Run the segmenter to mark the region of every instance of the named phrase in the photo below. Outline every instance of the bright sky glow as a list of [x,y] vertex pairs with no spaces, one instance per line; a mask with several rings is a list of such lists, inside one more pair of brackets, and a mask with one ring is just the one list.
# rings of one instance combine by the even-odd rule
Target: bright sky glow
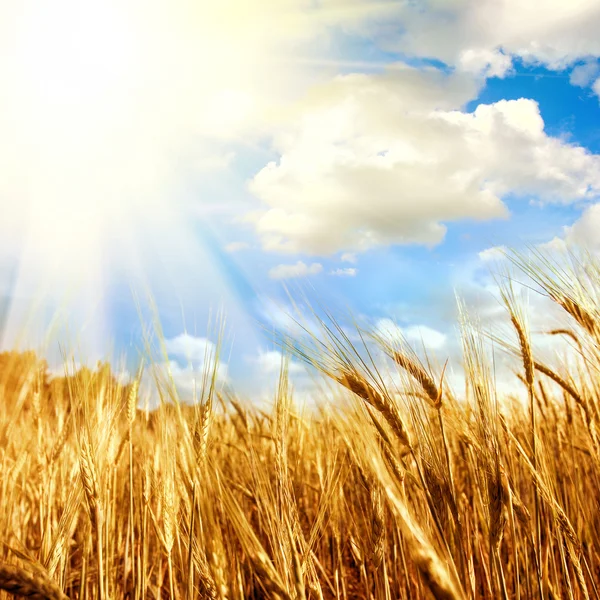
[[169,356],[176,373],[190,379],[183,346],[206,348],[208,313],[223,305],[235,339],[232,356],[219,358],[228,380],[271,368],[278,356],[255,321],[280,326],[290,305],[281,284],[313,285],[325,303],[350,308],[372,322],[429,342],[441,353],[451,354],[453,287],[459,285],[483,307],[490,283],[485,274],[497,247],[575,242],[598,248],[600,179],[600,4],[592,0],[576,2],[505,0],[412,3],[372,0],[226,0],[222,2],[114,0],[5,0],[0,7],[0,340],[3,346],[39,344],[57,310],[90,354],[131,353],[141,345],[141,330],[132,295],[154,294],[167,339],[177,341],[177,355]]

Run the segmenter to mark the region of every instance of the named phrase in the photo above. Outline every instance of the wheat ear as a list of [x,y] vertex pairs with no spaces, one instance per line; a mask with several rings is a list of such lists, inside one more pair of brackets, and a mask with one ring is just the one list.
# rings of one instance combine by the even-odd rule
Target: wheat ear
[[33,573],[23,568],[17,566],[4,563],[0,563],[0,589],[4,590],[11,593],[16,596],[27,597],[36,600],[69,600],[55,582],[41,572]]
[[411,442],[408,432],[400,415],[390,399],[386,397],[377,390],[362,377],[362,376],[349,370],[343,372],[336,378],[338,382],[358,396],[379,411],[386,420],[396,435],[399,441],[406,447],[411,448]]
[[406,371],[421,385],[433,407],[439,410],[442,405],[442,387],[438,388],[431,376],[427,373],[423,367],[409,357],[399,352],[394,352],[392,357],[396,363]]

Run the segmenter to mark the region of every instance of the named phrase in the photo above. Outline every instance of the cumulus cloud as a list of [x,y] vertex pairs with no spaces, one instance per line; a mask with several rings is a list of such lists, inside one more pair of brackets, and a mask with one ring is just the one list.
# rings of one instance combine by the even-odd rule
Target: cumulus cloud
[[206,338],[193,336],[186,332],[165,340],[165,347],[169,356],[177,359],[183,363],[190,364],[195,368],[206,368],[211,369],[216,358],[217,348],[215,344]]
[[458,61],[459,66],[465,71],[483,75],[486,77],[504,77],[512,70],[512,61],[511,57],[498,50],[486,49],[474,49],[470,48],[461,52]]
[[562,235],[556,236],[548,241],[537,245],[537,249],[557,254],[563,254],[574,246],[584,248],[595,252],[600,250],[600,241],[597,234],[600,230],[600,203],[596,203],[588,206],[577,220],[571,226],[564,226]]
[[507,249],[505,246],[496,246],[484,250],[478,253],[479,259],[485,262],[500,260],[505,258],[505,253]]
[[[258,355],[246,356],[246,361],[252,368],[256,376],[244,386],[244,395],[251,398],[254,405],[267,410],[273,406],[273,402],[277,392],[282,364],[282,353],[276,350],[268,350],[258,349]],[[320,376],[304,364],[295,359],[288,359],[288,393],[292,402],[300,411],[307,407],[313,407],[333,399],[331,382]]]
[[[467,310],[486,331],[492,331],[505,339],[515,339],[515,332],[501,294],[502,285],[508,284],[505,276],[510,277],[515,299],[522,308],[528,322],[532,339],[540,357],[550,360],[554,358],[551,352],[564,349],[565,341],[561,336],[553,336],[546,334],[550,330],[563,327],[570,321],[567,313],[542,290],[539,284],[524,271],[507,261],[500,270],[489,268],[489,264],[484,261],[479,263],[471,264],[455,277],[454,290]],[[564,261],[567,247],[563,239],[557,237],[550,241],[536,246],[536,250],[552,264],[564,265],[569,273],[568,261]],[[547,264],[543,262],[538,265],[540,272],[549,272]],[[535,255],[527,255],[534,266],[538,260]]]
[[330,274],[334,276],[343,277],[355,277],[358,271],[356,268],[338,268],[331,271]]
[[[491,333],[511,344],[517,350],[519,345],[517,336],[501,297],[495,274],[489,273],[488,264],[481,263],[477,266],[469,265],[455,282],[455,289],[471,321],[484,333],[485,354],[495,382],[494,386],[501,400],[507,395],[523,397],[526,390],[514,373],[522,373],[522,361],[518,355],[509,354],[500,346],[486,339],[485,333]],[[553,366],[574,360],[578,357],[578,351],[572,341],[564,336],[547,334],[550,330],[572,326],[566,312],[544,294],[536,292],[540,287],[523,272],[508,269],[516,275],[512,282],[518,305],[522,308],[525,315],[536,360]],[[450,357],[446,379],[459,394],[464,394],[464,369],[461,365],[463,352],[462,344],[459,338],[449,335],[447,345],[444,349],[444,357]],[[564,249],[564,242],[556,238],[559,243],[547,244],[547,248],[538,247],[547,257]],[[553,388],[553,383],[545,378],[544,385]]]
[[281,264],[269,270],[269,277],[273,279],[282,279],[297,278],[320,273],[324,267],[319,263],[313,263],[308,265],[302,261],[298,261],[296,264]]
[[565,242],[580,245],[596,251],[600,251],[600,202],[587,208],[579,219],[571,226],[565,228]]
[[215,351],[215,345],[206,338],[193,336],[187,333],[182,333],[175,337],[165,340],[165,346],[169,355],[185,358],[186,360],[194,362],[202,362],[207,354]]
[[597,60],[589,60],[581,64],[576,66],[572,71],[570,75],[570,84],[580,87],[586,87],[592,83],[597,78],[600,73],[600,65]]
[[[154,376],[158,377],[163,393],[173,385],[180,401],[187,403],[198,402],[206,391],[205,387],[213,376],[213,366],[197,366],[190,364],[183,366],[178,361],[171,360],[153,365]],[[158,392],[152,373],[148,372],[144,374],[141,386],[144,394],[149,394],[151,407],[155,406],[158,401]],[[216,367],[216,377],[217,385],[221,386],[228,382],[228,370],[226,365],[219,363]]]
[[353,264],[357,263],[357,259],[356,254],[352,253],[343,253],[341,256],[341,261],[343,262],[347,262]]
[[509,215],[501,199],[507,194],[537,198],[541,202],[565,203],[595,197],[600,193],[600,159],[583,148],[547,135],[536,101],[521,99],[479,106],[470,114],[459,109],[476,92],[472,79],[459,74],[447,76],[436,70],[419,70],[405,67],[382,74],[341,76],[321,87],[299,104],[288,125],[274,139],[280,158],[264,167],[250,182],[249,190],[263,202],[265,209],[253,219],[264,249],[285,252],[303,252],[321,255],[342,251],[356,252],[380,245],[413,243],[434,246],[443,240],[448,222],[464,219],[488,220]]
[[228,365],[221,361],[217,361],[216,350],[216,345],[205,337],[193,336],[187,333],[183,333],[174,337],[165,340],[165,346],[169,359],[155,362],[144,373],[141,386],[143,395],[148,397],[151,409],[158,403],[158,390],[156,386],[156,379],[164,393],[174,385],[176,393],[181,401],[188,403],[200,400],[205,387],[214,374],[218,385],[222,386],[229,382]]
[[555,236],[549,241],[538,244],[537,248],[542,251],[557,252],[563,252],[568,249],[567,245],[563,237]]
[[[450,0],[444,1],[427,0],[417,3],[398,3],[393,14],[388,17],[388,27],[378,34],[382,47],[415,55],[438,59],[447,64],[499,76],[507,73],[511,56],[530,63],[541,63],[553,69],[561,69],[581,59],[600,55],[600,40],[596,32],[600,29],[600,5],[594,1],[584,0],[568,3],[558,0]],[[370,33],[374,30],[370,28],[363,31]]]
[[397,324],[391,319],[384,318],[377,321],[374,329],[377,334],[393,343],[406,342],[415,345],[424,345],[426,349],[438,350],[444,347],[447,341],[447,336],[441,332],[425,325],[411,325],[404,327]]
[[[258,356],[250,358],[250,361],[257,365],[262,374],[273,375],[279,374],[282,366],[283,356],[281,352],[276,350],[271,350],[267,351],[259,350]],[[288,374],[294,374],[305,373],[305,366],[293,360],[288,360]]]

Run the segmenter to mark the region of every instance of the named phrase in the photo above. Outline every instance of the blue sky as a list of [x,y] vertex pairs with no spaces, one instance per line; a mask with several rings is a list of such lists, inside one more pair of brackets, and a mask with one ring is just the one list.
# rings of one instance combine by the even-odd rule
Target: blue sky
[[[0,210],[0,330],[3,347],[44,347],[51,363],[59,364],[58,341],[75,341],[80,361],[125,355],[130,370],[144,341],[135,296],[148,320],[150,293],[156,303],[174,373],[185,394],[214,338],[214,316],[220,309],[228,316],[221,371],[228,382],[257,394],[275,376],[278,357],[265,329],[284,327],[291,308],[287,290],[376,325],[391,319],[409,336],[421,330],[441,354],[452,354],[450,338],[455,324],[454,290],[489,307],[489,248],[577,244],[598,248],[600,176],[600,4],[596,2],[480,2],[416,3],[323,0],[308,9],[302,1],[233,0],[215,8],[172,0],[143,10],[133,0],[89,5],[61,0],[49,15],[34,2],[8,1],[0,10]],[[62,326],[47,329],[59,310]]]

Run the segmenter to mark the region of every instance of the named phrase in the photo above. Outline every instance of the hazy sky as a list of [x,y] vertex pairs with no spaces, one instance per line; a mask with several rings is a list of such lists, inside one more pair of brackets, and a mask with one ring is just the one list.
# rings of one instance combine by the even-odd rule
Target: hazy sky
[[600,247],[600,0],[449,0],[397,1],[359,0],[60,0],[47,4],[31,0],[0,0],[0,329],[3,347],[41,345],[51,322],[49,354],[56,361],[59,338],[77,342],[83,359],[138,352],[142,330],[134,294],[148,318],[148,296],[153,296],[163,327],[172,371],[186,389],[212,344],[206,340],[210,315],[222,308],[228,317],[221,369],[223,379],[265,381],[278,372],[279,358],[263,326],[284,327],[291,306],[283,285],[319,298],[334,310],[348,310],[380,327],[398,327],[408,339],[422,340],[442,355],[451,353],[455,287],[484,310],[494,311],[487,271],[496,246],[516,247],[573,242]]

